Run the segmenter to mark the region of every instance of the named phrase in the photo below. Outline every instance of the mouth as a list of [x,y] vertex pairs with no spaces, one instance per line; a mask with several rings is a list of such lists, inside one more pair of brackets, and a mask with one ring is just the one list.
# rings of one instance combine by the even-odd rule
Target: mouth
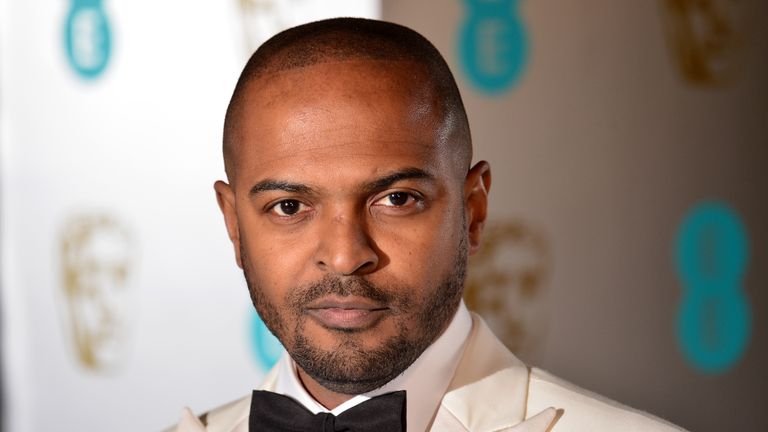
[[385,305],[376,302],[367,298],[352,296],[347,297],[331,296],[319,299],[309,304],[306,308],[307,314],[326,329],[350,332],[366,330],[376,326],[389,312],[389,308]]

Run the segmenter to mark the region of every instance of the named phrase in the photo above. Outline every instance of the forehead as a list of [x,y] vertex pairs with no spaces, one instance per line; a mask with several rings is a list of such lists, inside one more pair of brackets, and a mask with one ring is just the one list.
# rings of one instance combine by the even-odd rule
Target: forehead
[[407,165],[438,171],[443,168],[447,150],[447,133],[440,103],[423,67],[413,62],[395,62],[368,60],[354,60],[323,63],[262,76],[245,89],[240,125],[241,129],[236,161],[238,176],[251,179],[279,174],[287,170],[351,170],[353,163],[356,171],[367,171],[370,175]]

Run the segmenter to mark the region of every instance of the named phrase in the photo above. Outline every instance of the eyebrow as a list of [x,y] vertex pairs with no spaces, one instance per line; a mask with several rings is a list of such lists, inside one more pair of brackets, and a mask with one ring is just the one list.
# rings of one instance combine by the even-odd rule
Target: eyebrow
[[419,168],[405,168],[363,185],[362,190],[368,193],[375,192],[387,188],[400,181],[407,180],[417,180],[421,179],[433,181],[436,178],[431,174]]
[[[372,193],[386,188],[396,183],[404,180],[419,179],[423,179],[432,181],[436,178],[431,174],[419,168],[406,168],[392,173],[385,176],[362,185],[360,189],[366,193]],[[264,192],[271,191],[279,191],[302,194],[311,194],[315,192],[313,188],[304,184],[268,179],[258,183],[251,188],[249,194],[252,197]]]
[[293,193],[308,194],[313,192],[312,188],[306,185],[295,183],[267,179],[258,183],[251,188],[249,195],[252,197],[260,193],[270,191],[281,191]]

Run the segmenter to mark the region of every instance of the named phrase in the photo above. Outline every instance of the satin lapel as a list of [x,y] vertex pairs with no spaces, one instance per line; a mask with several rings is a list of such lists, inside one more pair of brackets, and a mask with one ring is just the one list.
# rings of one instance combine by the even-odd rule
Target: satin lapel
[[[248,421],[250,412],[251,400],[250,393],[248,396],[218,409],[212,411],[207,414],[207,427],[206,432],[248,432]],[[261,386],[260,390],[273,390],[275,385],[277,374],[279,369],[276,365],[266,376]],[[197,429],[183,429],[182,432],[197,432]]]
[[202,422],[188,409],[190,408],[184,408],[182,412],[181,418],[174,432],[206,432],[206,429]]
[[558,411],[554,408],[551,407],[544,410],[532,417],[512,427],[508,432],[549,432],[555,423],[558,417]]
[[[444,409],[469,432],[487,432],[505,430],[522,423],[525,419],[529,378],[529,371],[526,365],[515,357],[493,334],[481,318],[473,313],[473,328],[455,375],[443,400],[437,416],[444,415]],[[519,429],[523,431],[547,431],[545,426],[543,429],[529,428]],[[436,418],[435,426],[444,422]]]

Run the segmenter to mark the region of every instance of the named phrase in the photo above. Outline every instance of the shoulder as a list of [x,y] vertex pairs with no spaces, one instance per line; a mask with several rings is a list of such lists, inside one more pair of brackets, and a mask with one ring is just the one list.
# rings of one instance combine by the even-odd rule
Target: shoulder
[[443,402],[444,407],[465,426],[466,430],[501,430],[472,427],[478,420],[478,413],[482,413],[481,417],[495,417],[493,424],[514,424],[531,421],[545,413],[556,410],[557,414],[550,423],[550,428],[540,428],[557,432],[580,431],[652,431],[665,432],[682,431],[684,430],[655,416],[631,408],[581,388],[535,367],[528,367],[511,353],[495,336],[479,316],[473,314],[473,330],[461,361]]
[[577,430],[610,430],[635,431],[657,431],[664,432],[683,431],[683,429],[650,414],[626,406],[597,394],[588,391],[535,367],[530,369],[530,374],[527,410],[534,413],[550,407],[558,409],[560,417],[557,421],[555,431]]
[[[182,413],[181,420],[177,425],[163,432],[248,432],[248,421],[250,412],[251,400],[251,394],[204,413],[196,417],[189,409],[185,408]],[[272,390],[274,387],[279,368],[275,367],[265,378],[260,388],[263,390]]]
[[183,409],[179,423],[163,432],[248,432],[248,418],[250,407],[251,396],[248,395],[197,416],[192,411],[187,408]]
[[241,425],[245,425],[244,431],[247,431],[248,418],[250,411],[251,399],[251,395],[249,395],[214,409],[204,414],[206,422],[207,432],[236,432]]

